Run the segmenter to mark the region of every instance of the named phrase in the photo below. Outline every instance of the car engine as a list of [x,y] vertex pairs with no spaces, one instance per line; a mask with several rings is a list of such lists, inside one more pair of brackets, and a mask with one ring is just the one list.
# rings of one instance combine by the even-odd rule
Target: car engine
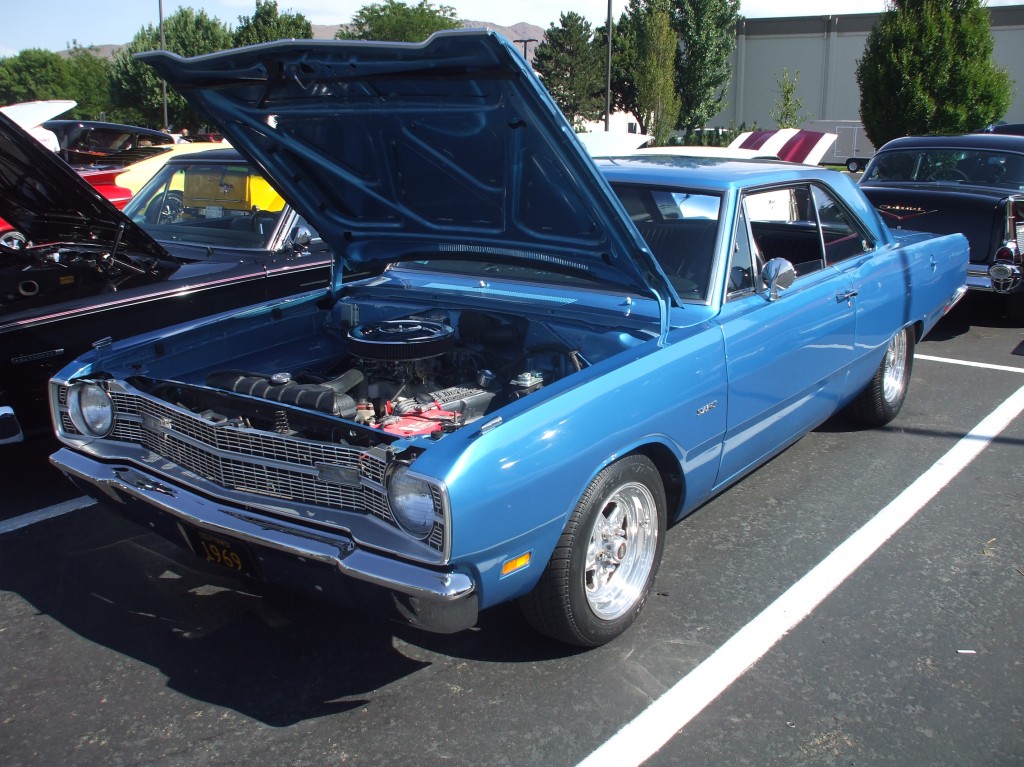
[[113,255],[108,249],[59,243],[57,244],[12,248],[0,245],[0,306],[23,303],[30,305],[64,299],[71,299],[79,295],[122,289],[138,282],[143,283],[162,279],[177,266],[172,264],[162,265],[151,258],[135,258]]
[[[206,377],[206,386],[336,416],[399,437],[448,433],[476,420],[504,404],[524,396],[583,367],[579,352],[555,342],[526,346],[528,323],[520,318],[480,312],[462,312],[455,327],[444,313],[412,316],[357,325],[346,332],[347,356],[326,371],[259,371],[217,370]],[[296,427],[286,411],[274,415],[273,431],[295,433]]]

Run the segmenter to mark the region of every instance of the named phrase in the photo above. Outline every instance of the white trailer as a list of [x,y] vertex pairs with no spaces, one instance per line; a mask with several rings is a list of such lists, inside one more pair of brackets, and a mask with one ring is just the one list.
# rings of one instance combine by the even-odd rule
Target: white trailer
[[821,160],[821,164],[843,165],[852,173],[862,171],[876,150],[868,138],[861,123],[854,120],[810,120],[802,128],[809,130],[836,134],[837,139],[830,149]]

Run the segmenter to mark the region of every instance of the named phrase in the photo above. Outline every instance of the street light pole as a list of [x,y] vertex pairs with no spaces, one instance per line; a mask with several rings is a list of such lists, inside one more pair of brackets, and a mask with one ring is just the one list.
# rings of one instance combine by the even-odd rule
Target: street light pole
[[[168,114],[167,91],[166,80],[161,80],[162,90],[163,118],[163,125],[164,129],[169,129]],[[160,48],[162,51],[165,47],[163,19],[163,0],[159,0],[159,22]]]
[[607,39],[606,67],[605,133],[610,131],[611,93],[611,72],[612,50],[612,0],[608,0],[607,13],[606,35]]
[[527,48],[529,43],[535,43],[539,41],[534,38],[529,38],[527,39],[517,39],[512,42],[517,43],[521,43],[523,46],[523,52],[524,58],[527,58]]

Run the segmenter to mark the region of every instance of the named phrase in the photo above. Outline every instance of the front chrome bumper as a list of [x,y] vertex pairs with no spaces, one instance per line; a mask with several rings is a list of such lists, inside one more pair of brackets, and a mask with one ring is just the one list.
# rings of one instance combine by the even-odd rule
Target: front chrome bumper
[[64,447],[51,457],[51,463],[73,481],[87,495],[178,544],[192,549],[180,523],[245,544],[254,550],[259,561],[262,579],[270,583],[392,617],[419,628],[439,633],[453,633],[475,625],[478,614],[478,598],[473,580],[464,573],[438,571],[387,557],[359,548],[351,538],[342,534],[312,529],[219,503],[127,465],[97,461]]

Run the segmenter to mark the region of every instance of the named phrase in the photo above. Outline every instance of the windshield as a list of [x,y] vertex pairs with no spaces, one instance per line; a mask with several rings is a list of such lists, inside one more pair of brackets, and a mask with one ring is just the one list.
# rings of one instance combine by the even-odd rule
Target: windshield
[[721,197],[707,192],[675,188],[663,188],[615,183],[613,189],[679,296],[685,300],[705,301],[708,295],[718,231]]
[[210,247],[225,247],[255,249],[270,249],[284,208],[284,201],[268,182],[244,161],[228,163],[197,162],[167,163],[125,207],[124,212],[159,242],[175,241]]
[[1015,191],[1024,190],[1024,155],[1006,152],[944,148],[918,148],[885,152],[877,155],[865,173],[862,182],[953,182],[975,185],[1007,187]]
[[[707,299],[718,231],[721,197],[716,194],[677,189],[615,183],[613,189],[681,299],[702,302]],[[483,250],[460,259],[444,258],[429,258],[405,261],[401,267],[454,273],[483,278],[501,277],[555,285],[593,286],[594,282],[583,269],[565,265],[561,259],[552,259],[541,254],[531,257],[519,252],[513,259],[501,259],[498,254]]]

